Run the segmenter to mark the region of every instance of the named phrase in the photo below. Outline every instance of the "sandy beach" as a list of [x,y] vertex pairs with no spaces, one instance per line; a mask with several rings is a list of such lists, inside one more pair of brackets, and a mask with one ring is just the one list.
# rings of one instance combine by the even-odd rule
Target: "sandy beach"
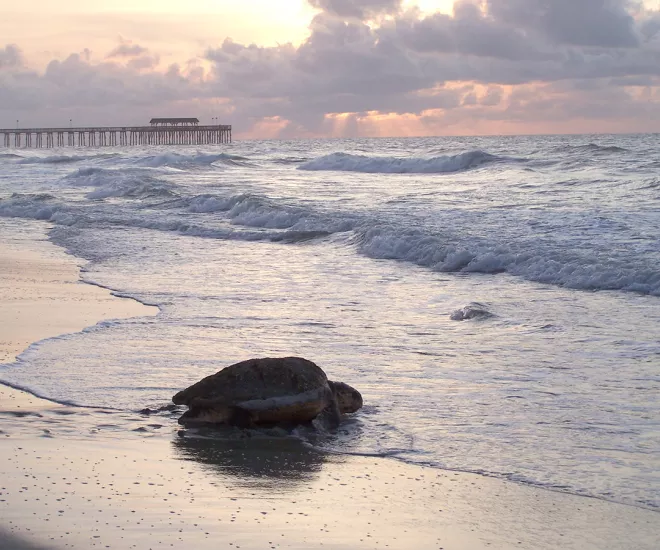
[[[121,549],[200,548],[308,548],[491,549],[656,549],[660,538],[660,522],[656,512],[609,502],[530,487],[483,476],[408,465],[392,459],[325,454],[290,439],[250,435],[223,441],[178,430],[165,416],[64,406],[0,385],[0,511],[0,548],[106,548]],[[79,262],[45,240],[5,240],[0,233],[0,361],[9,362],[35,341],[79,330],[103,320],[156,314],[156,309],[112,296],[108,291],[79,282]]]

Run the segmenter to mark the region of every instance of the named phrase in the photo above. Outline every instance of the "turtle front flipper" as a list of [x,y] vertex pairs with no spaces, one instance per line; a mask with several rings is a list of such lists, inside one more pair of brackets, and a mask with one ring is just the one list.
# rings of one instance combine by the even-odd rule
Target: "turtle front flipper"
[[[327,404],[328,398],[332,398],[330,390],[326,386],[304,392],[284,395],[262,399],[255,399],[238,403],[233,407],[250,414],[252,423],[258,425],[297,424],[309,422],[319,415],[319,414]],[[236,414],[242,414],[239,410]]]
[[222,403],[212,402],[208,400],[198,399],[191,402],[189,406],[189,410],[184,413],[178,420],[179,424],[186,426],[207,425],[216,425],[227,424],[229,420],[233,415],[233,407],[227,405]]
[[255,427],[256,421],[255,414],[248,409],[238,406],[229,407],[229,415],[227,423],[241,429],[247,429]]
[[341,414],[336,399],[333,398],[329,400],[326,406],[312,422],[315,428],[325,431],[334,431],[339,427],[341,419]]

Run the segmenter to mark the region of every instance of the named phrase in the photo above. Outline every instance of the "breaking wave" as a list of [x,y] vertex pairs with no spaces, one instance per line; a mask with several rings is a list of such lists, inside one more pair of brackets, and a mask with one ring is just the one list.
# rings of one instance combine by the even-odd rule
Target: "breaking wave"
[[206,213],[225,212],[230,210],[238,204],[250,198],[249,194],[243,194],[227,197],[210,194],[204,194],[182,201],[182,204],[187,207],[188,211],[195,213]]
[[[61,202],[49,195],[44,194],[36,195],[14,195],[8,199],[0,201],[0,216],[48,221],[63,227],[93,227],[107,225],[149,229],[176,233],[187,236],[223,240],[268,241],[284,243],[297,243],[327,236],[343,228],[344,222],[337,224],[319,217],[310,211],[273,206],[269,207],[266,199],[244,195],[228,198],[226,216],[229,226],[219,226],[213,223],[205,224],[203,220],[195,222],[177,215],[169,216],[162,211],[149,215],[142,211],[126,213],[114,208],[91,209]],[[185,204],[183,200],[177,200],[172,203]],[[83,250],[81,256],[86,257]]]
[[533,246],[510,246],[500,243],[491,243],[467,239],[456,241],[418,231],[398,231],[394,228],[386,228],[375,226],[360,232],[357,238],[358,250],[367,256],[377,259],[390,259],[410,262],[439,272],[495,274],[504,272],[535,282],[582,290],[620,290],[660,296],[660,270],[653,264],[634,265],[623,259],[613,259],[594,251],[590,254],[581,255],[564,252],[561,247],[547,250]]
[[619,153],[628,152],[629,150],[625,148],[616,146],[608,146],[591,143],[575,146],[567,145],[561,146],[554,149],[558,152],[571,152],[580,153],[603,154]]
[[309,158],[305,157],[284,157],[278,158],[273,160],[274,163],[283,165],[287,165],[300,164],[310,160]]
[[246,194],[241,194],[224,199],[217,197],[195,197],[189,209],[199,212],[204,207],[209,211],[223,211],[232,224],[246,227],[266,229],[286,229],[321,236],[353,230],[359,221],[353,216],[327,214],[323,215],[307,208],[278,204],[267,198]]
[[109,153],[104,154],[90,155],[57,155],[45,157],[24,157],[15,163],[19,164],[64,164],[80,162],[90,160],[112,158],[117,157],[117,154]]
[[196,167],[207,167],[213,165],[242,165],[250,159],[245,157],[223,153],[213,154],[198,153],[193,155],[174,153],[164,153],[162,154],[136,159],[135,164],[140,166],[156,168],[161,167],[187,168]]
[[[250,193],[228,195],[202,194],[189,197],[178,197],[175,185],[155,178],[153,170],[142,168],[123,170],[91,168],[77,171],[66,177],[79,185],[94,187],[87,195],[94,203],[62,202],[49,194],[15,194],[0,202],[0,216],[46,220],[62,226],[97,226],[101,224],[159,230],[203,238],[291,243],[337,235],[336,240],[367,257],[408,262],[437,272],[495,274],[505,273],[539,283],[584,290],[617,290],[660,296],[660,271],[651,258],[623,251],[615,254],[601,246],[573,249],[560,239],[546,239],[498,236],[486,238],[461,229],[461,222],[441,229],[433,227],[417,227],[407,219],[394,223],[385,223],[380,214],[346,210],[322,209]],[[101,200],[110,197],[142,198],[172,196],[173,200],[149,204],[149,208],[130,208]],[[476,309],[463,309],[455,315],[462,320],[475,317]]]
[[131,181],[120,181],[109,184],[99,188],[87,194],[86,197],[93,200],[99,200],[112,197],[121,198],[121,197],[130,198],[171,197],[176,195],[168,184],[155,180]]
[[[371,258],[406,261],[438,272],[495,274],[504,272],[534,282],[584,290],[620,290],[660,296],[660,271],[653,263],[609,256],[596,250],[582,253],[567,251],[561,246],[538,247],[538,243],[485,241],[471,236],[451,233],[445,236],[426,231],[380,224],[361,215],[344,212],[319,212],[313,209],[277,203],[265,197],[243,194],[228,197],[201,195],[187,199],[178,199],[148,215],[143,211],[128,213],[115,208],[104,207],[92,212],[86,208],[62,203],[43,194],[14,196],[0,202],[0,216],[39,219],[65,226],[95,225],[105,223],[174,232],[197,237],[233,240],[294,242],[346,232],[346,242],[355,246],[358,252]],[[149,195],[154,193],[154,187],[167,194],[170,189],[158,187],[165,183],[156,181],[133,184],[114,183],[91,192],[90,198]],[[202,216],[194,221],[180,216],[182,210],[194,213],[212,215],[207,222]]]
[[40,202],[52,200],[56,199],[52,194],[46,193],[27,194],[21,193],[13,193],[10,198],[14,200],[24,200],[29,201]]
[[176,196],[173,184],[156,178],[153,170],[143,168],[113,169],[94,167],[86,167],[75,171],[62,179],[69,185],[74,185],[80,187],[92,187],[96,188],[85,196],[90,199],[97,200],[113,197],[140,198]]
[[193,213],[223,213],[232,225],[266,229],[289,229],[322,235],[353,230],[358,220],[354,217],[341,214],[330,214],[322,215],[312,210],[306,208],[277,203],[265,197],[248,194],[242,194],[225,197],[209,194],[206,194],[183,200],[178,204]]
[[300,165],[297,169],[312,171],[344,171],[368,173],[405,174],[437,174],[459,172],[504,160],[502,157],[495,156],[483,151],[477,150],[454,155],[437,156],[429,158],[415,157],[402,158],[390,157],[376,157],[344,153],[338,152],[315,159]]

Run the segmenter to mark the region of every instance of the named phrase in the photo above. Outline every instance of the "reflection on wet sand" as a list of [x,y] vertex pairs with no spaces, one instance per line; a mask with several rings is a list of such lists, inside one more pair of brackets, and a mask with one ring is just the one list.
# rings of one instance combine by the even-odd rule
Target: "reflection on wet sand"
[[327,458],[325,454],[306,445],[301,441],[292,437],[269,437],[261,435],[239,439],[222,439],[218,437],[192,436],[186,434],[175,439],[173,445],[178,458],[197,462],[206,466],[205,471],[221,475],[224,482],[239,487],[246,487],[283,490],[292,489],[317,478]]
[[[657,513],[522,486],[485,477],[413,466],[380,458],[324,454],[286,433],[276,434],[242,432],[207,434],[179,430],[159,416],[160,424],[132,413],[103,414],[95,410],[60,416],[52,409],[31,410],[20,403],[21,414],[2,416],[0,522],[6,533],[49,548],[91,549],[108,547],[123,550],[150,548],[213,550],[218,548],[349,549],[353,550],[431,548],[571,550],[623,549],[657,550]],[[23,548],[12,540],[7,544],[0,534],[0,548]]]

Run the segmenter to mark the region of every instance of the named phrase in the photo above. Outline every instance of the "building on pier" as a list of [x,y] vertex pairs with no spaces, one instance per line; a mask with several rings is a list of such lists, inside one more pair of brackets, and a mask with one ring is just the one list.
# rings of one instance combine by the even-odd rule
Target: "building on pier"
[[196,126],[199,124],[199,120],[196,118],[152,118],[150,122],[151,126]]
[[150,126],[124,127],[95,127],[0,129],[0,146],[22,148],[82,147],[111,146],[158,145],[203,145],[232,143],[232,127],[228,125],[199,125],[199,120],[195,118],[173,119],[155,118],[150,121]]

